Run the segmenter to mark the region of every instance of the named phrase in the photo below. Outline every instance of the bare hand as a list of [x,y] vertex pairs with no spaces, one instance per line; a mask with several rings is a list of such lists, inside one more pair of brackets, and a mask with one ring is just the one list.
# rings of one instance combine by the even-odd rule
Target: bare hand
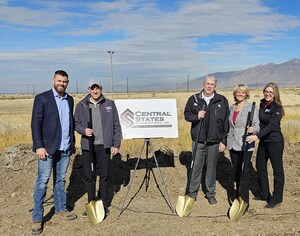
[[257,140],[259,138],[255,135],[251,135],[246,137],[246,141],[250,143]]
[[46,157],[50,155],[48,154],[45,148],[40,148],[36,150],[36,153],[39,159],[44,160],[46,160]]
[[247,131],[250,135],[251,134],[255,131],[254,130],[253,126],[248,127],[250,126],[247,127]]
[[198,112],[198,119],[204,118],[205,116],[206,111],[202,110]]
[[219,152],[224,152],[226,146],[221,142],[219,144],[219,150],[218,148]]
[[114,155],[118,153],[119,149],[115,147],[111,147],[111,154]]
[[86,128],[85,131],[85,135],[91,137],[93,134],[93,130],[89,128]]

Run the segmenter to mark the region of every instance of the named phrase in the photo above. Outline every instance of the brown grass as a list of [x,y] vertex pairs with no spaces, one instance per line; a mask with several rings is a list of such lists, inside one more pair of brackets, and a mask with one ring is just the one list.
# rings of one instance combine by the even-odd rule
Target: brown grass
[[[31,143],[30,121],[33,102],[33,97],[28,95],[2,95],[0,98],[0,153],[6,148],[22,143]],[[188,92],[154,92],[132,93],[127,94],[123,93],[114,94],[112,99],[165,98],[172,98],[177,100],[178,120],[179,139],[152,139],[152,142],[155,149],[172,150],[176,155],[182,151],[191,149],[190,130],[190,124],[184,120],[183,113],[184,107],[189,96],[190,96],[198,91],[192,91]],[[290,143],[296,143],[300,141],[300,89],[281,89],[281,98],[285,108],[286,115],[282,121],[282,130],[286,141]],[[124,140],[122,143],[121,154],[125,156],[128,154],[131,156],[137,156],[143,143],[143,140]],[[258,105],[262,95],[261,90],[253,90],[250,92],[251,96],[250,101],[255,101]],[[230,90],[223,90],[219,92],[228,98],[230,104],[233,104],[232,91]],[[76,104],[86,95],[80,94],[74,95]],[[80,136],[76,134],[77,141],[76,146],[80,148]],[[110,94],[106,94],[107,98],[111,98]]]

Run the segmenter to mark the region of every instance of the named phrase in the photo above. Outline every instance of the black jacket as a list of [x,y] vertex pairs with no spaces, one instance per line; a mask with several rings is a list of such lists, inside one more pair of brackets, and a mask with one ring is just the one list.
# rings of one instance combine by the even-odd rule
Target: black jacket
[[[117,109],[113,100],[105,98],[102,93],[102,99],[100,103],[100,110],[104,142],[104,147],[107,148],[113,147],[120,148],[122,136],[122,132]],[[76,106],[74,117],[75,123],[75,131],[82,135],[81,142],[81,149],[85,150],[89,150],[89,141],[87,136],[85,136],[85,130],[88,126],[89,114],[89,103],[90,95],[86,95]]]
[[193,141],[195,141],[199,131],[199,125],[198,112],[204,107],[206,113],[201,126],[198,142],[206,142],[217,143],[221,142],[226,145],[227,143],[227,136],[229,128],[228,120],[229,114],[229,107],[228,100],[223,96],[215,92],[214,96],[211,100],[208,106],[205,101],[201,97],[202,92],[194,95],[189,98],[185,107],[184,114],[186,121],[191,122],[191,136]]
[[265,99],[262,99],[260,105],[259,113],[260,129],[259,133],[257,135],[260,140],[260,142],[283,142],[283,136],[281,130],[280,123],[283,115],[283,111],[282,107],[278,104],[274,102],[272,102],[269,106],[265,107]]

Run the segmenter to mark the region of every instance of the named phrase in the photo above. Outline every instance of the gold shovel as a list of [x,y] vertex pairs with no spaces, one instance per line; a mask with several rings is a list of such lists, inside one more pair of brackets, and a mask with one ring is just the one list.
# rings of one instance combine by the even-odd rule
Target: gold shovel
[[[97,224],[103,221],[105,217],[105,211],[104,206],[102,200],[100,200],[94,201],[94,200],[85,205],[86,212],[89,219],[93,224]],[[89,139],[89,155],[90,161],[91,173],[93,178],[96,179],[95,173],[94,162],[95,162],[94,157],[94,136],[90,136]],[[89,108],[89,117],[88,126],[91,130],[93,126],[92,121],[92,110],[93,109]]]
[[246,204],[245,200],[244,202],[240,196],[239,201],[239,205],[240,203],[239,210],[236,215],[235,220],[236,221],[238,221],[245,212],[247,208],[248,204],[247,202]]
[[176,203],[176,213],[177,213],[179,217],[186,217],[190,215],[192,210],[195,199],[190,197],[187,195],[183,196],[179,196]]
[[229,216],[230,220],[235,221],[236,219],[236,217],[240,207],[239,199],[236,198],[232,204],[229,211]]
[[229,211],[229,218],[233,221],[238,221],[245,212],[246,208],[247,210],[248,203],[246,203],[240,196],[238,199],[236,198],[233,203]]
[[87,204],[85,204],[85,207],[87,215],[92,224],[97,224],[103,221],[105,217],[105,211],[104,206],[102,200],[99,200],[95,201],[91,201]]
[[[187,195],[183,196],[179,196],[176,203],[176,207],[175,210],[179,217],[186,217],[190,215],[192,210],[195,199]],[[202,122],[203,122],[203,118],[200,118],[198,127],[199,126],[196,137],[195,144],[192,151],[192,159],[190,167],[190,173],[188,176],[187,184],[186,189],[188,189],[189,185],[191,180],[194,163],[197,149],[198,142],[200,134]],[[195,102],[199,105],[197,100],[195,96]],[[202,110],[206,109],[205,108],[205,105],[203,105]]]

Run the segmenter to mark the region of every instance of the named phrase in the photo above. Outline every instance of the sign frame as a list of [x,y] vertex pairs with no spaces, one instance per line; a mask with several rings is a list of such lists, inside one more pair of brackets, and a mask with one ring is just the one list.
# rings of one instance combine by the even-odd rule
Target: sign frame
[[146,138],[178,138],[178,127],[177,110],[176,99],[116,99],[115,102],[118,112],[123,135],[123,139]]

